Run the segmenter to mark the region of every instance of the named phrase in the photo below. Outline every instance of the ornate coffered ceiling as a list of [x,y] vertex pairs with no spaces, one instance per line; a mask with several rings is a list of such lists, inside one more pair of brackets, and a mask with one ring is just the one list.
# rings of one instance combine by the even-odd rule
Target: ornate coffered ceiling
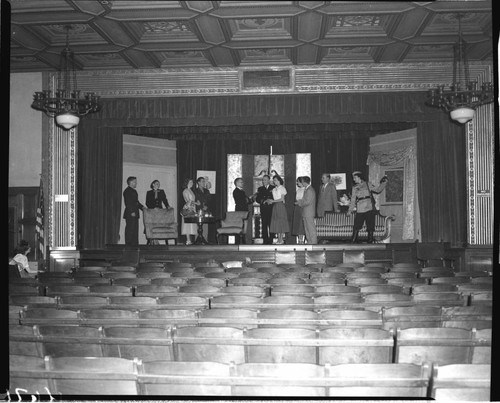
[[180,67],[229,67],[297,65],[331,65],[361,63],[449,62],[452,58],[452,46],[457,40],[457,13],[462,13],[462,30],[468,46],[467,53],[470,61],[489,61],[493,57],[492,32],[492,1],[377,2],[335,1],[143,1],[121,0],[11,0],[11,72],[54,71],[59,65],[59,55],[65,44],[65,25],[71,25],[70,45],[82,70],[121,69],[146,69]]

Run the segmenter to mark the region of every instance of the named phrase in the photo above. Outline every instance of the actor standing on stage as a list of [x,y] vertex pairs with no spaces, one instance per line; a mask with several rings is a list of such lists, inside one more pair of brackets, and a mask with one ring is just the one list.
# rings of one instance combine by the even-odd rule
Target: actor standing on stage
[[298,177],[296,181],[296,194],[294,208],[293,212],[292,229],[291,233],[297,237],[297,244],[305,244],[305,234],[303,218],[302,213],[302,208],[297,202],[302,199],[304,194],[305,188],[302,183],[302,177]]
[[336,187],[335,184],[330,181],[330,174],[324,173],[321,178],[322,185],[321,186],[318,197],[317,212],[317,217],[323,217],[326,210],[327,211],[332,211],[339,212]]
[[316,193],[314,189],[310,184],[311,180],[309,176],[304,176],[300,178],[302,185],[305,189],[303,197],[296,202],[297,205],[301,206],[302,210],[302,217],[304,225],[305,234],[306,238],[308,244],[317,244],[317,233],[315,224],[314,219],[315,215],[316,197]]
[[253,203],[253,199],[254,195],[248,197],[243,189],[243,179],[240,177],[235,179],[234,184],[235,184],[235,188],[233,192],[233,196],[235,204],[235,211],[239,211],[248,212],[248,205]]
[[274,204],[271,218],[270,231],[277,234],[278,239],[277,244],[281,245],[284,244],[285,234],[290,231],[288,220],[287,211],[285,205],[285,198],[287,193],[283,179],[278,175],[273,176],[273,182],[275,186],[272,191],[273,199],[266,200],[265,203]]
[[257,193],[256,198],[256,202],[260,204],[261,226],[261,231],[263,239],[264,244],[272,244],[273,234],[270,233],[270,225],[272,213],[273,205],[264,202],[269,199],[273,199],[272,191],[274,188],[274,186],[270,184],[270,176],[266,174],[262,178],[263,186],[259,187]]
[[135,189],[137,185],[137,178],[132,176],[127,178],[127,188],[123,192],[125,208],[123,217],[126,221],[125,232],[125,244],[128,246],[138,246],[138,231],[139,209],[142,210],[144,206],[138,201],[138,194]]
[[381,179],[378,188],[364,180],[363,174],[359,171],[356,171],[352,173],[353,180],[355,184],[352,189],[351,203],[347,214],[356,213],[354,218],[353,233],[351,240],[351,243],[356,243],[358,239],[358,233],[365,221],[368,234],[368,243],[374,243],[375,217],[376,211],[375,202],[372,193],[380,193],[385,189],[387,182],[387,176],[385,176]]
[[[196,209],[198,213],[200,209],[201,210],[206,213],[208,210],[209,201],[211,196],[210,191],[206,187],[206,181],[204,177],[199,177],[197,180],[197,188],[194,190],[196,202]],[[203,237],[208,240],[208,224],[203,224]]]
[[146,196],[146,205],[148,209],[157,208],[163,208],[163,204],[167,209],[170,207],[165,193],[163,189],[160,189],[160,183],[158,180],[154,180],[150,186],[151,190],[147,191]]

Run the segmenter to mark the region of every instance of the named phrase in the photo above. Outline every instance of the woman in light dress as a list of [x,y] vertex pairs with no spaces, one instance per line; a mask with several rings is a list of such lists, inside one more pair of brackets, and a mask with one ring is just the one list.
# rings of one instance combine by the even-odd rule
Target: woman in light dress
[[273,195],[273,199],[266,200],[265,203],[274,205],[272,212],[270,228],[270,232],[277,234],[278,239],[277,244],[284,244],[285,233],[290,231],[285,203],[285,197],[287,193],[286,189],[283,185],[285,181],[278,175],[273,176],[273,182],[275,187],[272,191]]
[[[294,206],[292,228],[292,235],[295,235],[297,238],[297,244],[305,244],[305,232],[302,214],[302,207],[296,204]],[[301,177],[298,177],[296,183],[296,201],[302,200],[304,193],[305,189],[302,184]]]
[[[196,205],[200,203],[195,201],[195,195],[192,189],[194,182],[191,178],[185,178],[183,185],[183,192],[182,192],[185,203],[183,209],[187,209],[196,214]],[[184,217],[182,217],[181,234],[186,236],[186,245],[191,245],[195,239],[191,239],[197,234],[197,223],[186,223]]]

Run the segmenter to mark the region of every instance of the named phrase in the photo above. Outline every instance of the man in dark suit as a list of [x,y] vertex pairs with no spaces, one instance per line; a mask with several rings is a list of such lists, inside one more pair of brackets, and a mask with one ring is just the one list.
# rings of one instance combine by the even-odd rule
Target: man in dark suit
[[138,200],[138,194],[135,189],[137,185],[137,178],[132,176],[127,178],[127,188],[123,192],[125,208],[123,217],[126,221],[125,232],[125,244],[128,246],[138,246],[138,229],[139,209],[142,210],[143,206]]
[[256,197],[256,201],[260,204],[261,222],[261,231],[264,243],[265,244],[272,244],[272,235],[269,231],[272,213],[273,204],[264,203],[264,201],[269,199],[273,199],[272,188],[273,190],[274,186],[270,184],[270,178],[267,174],[262,177],[263,186],[259,187],[257,193]]
[[240,177],[235,179],[234,184],[235,184],[235,188],[233,192],[233,196],[235,204],[235,211],[240,211],[247,212],[249,204],[253,203],[253,199],[250,197],[248,197],[243,189],[243,179]]
[[[197,187],[194,191],[195,197],[195,201],[200,203],[195,205],[197,212],[202,209],[204,213],[205,212],[209,211],[209,204],[211,196],[210,191],[206,187],[206,181],[204,177],[199,177],[197,180]],[[203,237],[208,240],[208,224],[203,224]]]

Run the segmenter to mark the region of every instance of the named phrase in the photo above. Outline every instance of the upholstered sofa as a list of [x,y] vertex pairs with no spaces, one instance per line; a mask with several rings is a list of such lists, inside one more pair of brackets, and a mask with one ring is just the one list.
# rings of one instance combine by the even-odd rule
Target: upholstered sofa
[[[353,232],[354,214],[348,215],[344,212],[337,213],[332,211],[326,211],[324,217],[314,219],[317,231],[318,243],[326,242],[327,240],[349,242]],[[377,214],[375,218],[375,230],[374,235],[375,243],[390,243],[391,223],[394,219],[394,216],[385,216]],[[368,236],[365,224],[358,234],[358,242],[366,241]]]

